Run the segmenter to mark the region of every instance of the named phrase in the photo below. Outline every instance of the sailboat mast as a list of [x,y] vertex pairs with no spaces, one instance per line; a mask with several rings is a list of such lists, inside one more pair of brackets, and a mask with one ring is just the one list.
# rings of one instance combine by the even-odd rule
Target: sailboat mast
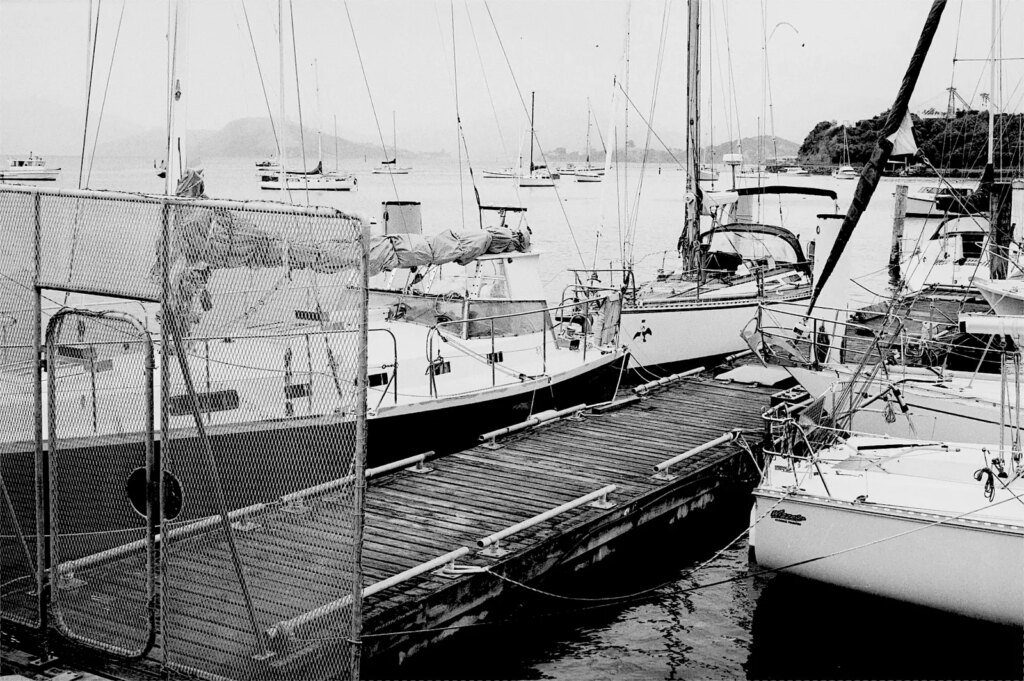
[[318,61],[314,58],[314,67],[315,89],[317,103],[318,119],[318,134],[317,138],[318,144],[318,168],[322,169],[322,114],[320,100],[318,73]]
[[286,108],[285,97],[285,60],[284,35],[285,29],[283,0],[278,0],[278,27],[279,49],[279,116],[281,133],[280,138],[279,161],[279,176],[282,190],[287,190],[286,171],[286,161],[285,112]]
[[337,125],[336,114],[333,117],[334,136],[335,158],[335,170],[338,171],[340,167],[339,165],[338,148],[338,142]]
[[531,142],[529,158],[529,173],[532,175],[534,168],[533,158],[534,136],[534,115],[535,111],[534,107],[535,101],[535,92],[531,91],[530,130],[530,144]]
[[589,170],[590,162],[590,140],[591,118],[591,108],[589,98],[587,98],[587,103],[588,119],[586,135],[586,160],[587,170]]
[[996,91],[997,69],[996,58],[998,23],[998,10],[996,0],[991,1],[991,42],[989,63],[990,69],[990,83],[988,99],[988,129],[987,152],[987,165],[994,170],[994,132],[995,126],[994,115],[996,99],[995,95]]
[[188,44],[188,0],[175,0],[170,4],[168,55],[168,82],[167,129],[168,133],[166,153],[167,163],[165,179],[165,193],[172,196],[175,192],[187,161],[187,154],[185,130],[187,126],[186,88],[182,84],[181,73],[187,73]]
[[687,52],[687,129],[685,162],[687,171],[687,196],[684,232],[680,241],[680,255],[689,260],[691,266],[699,268],[700,264],[699,251],[700,192],[699,183],[699,141],[700,63],[700,0],[689,0],[689,12]]
[[393,115],[393,158],[395,162],[395,169],[397,169],[397,139],[396,116],[394,109],[392,113]]

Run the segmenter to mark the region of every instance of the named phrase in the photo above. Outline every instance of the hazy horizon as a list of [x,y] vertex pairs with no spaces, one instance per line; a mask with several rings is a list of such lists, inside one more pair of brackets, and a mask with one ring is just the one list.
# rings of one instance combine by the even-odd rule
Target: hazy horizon
[[[564,0],[471,1],[453,4],[403,0],[358,1],[345,4],[309,0],[285,6],[285,118],[297,124],[300,100],[304,127],[332,133],[336,116],[339,137],[380,148],[397,146],[413,152],[454,154],[461,143],[456,123],[454,72],[458,71],[458,100],[466,146],[472,156],[513,158],[528,140],[530,94],[535,91],[537,139],[543,149],[581,150],[586,142],[588,98],[592,109],[591,148],[600,149],[598,130],[610,137],[613,119],[621,147],[625,106],[622,96],[611,111],[613,76],[626,88],[636,108],[629,112],[629,139],[639,146],[682,148],[685,113],[686,3]],[[702,147],[760,133],[799,142],[820,120],[852,121],[876,115],[890,106],[931,3],[927,0],[887,1],[767,0],[761,3],[705,2],[702,9]],[[167,6],[147,3],[0,0],[0,154],[80,152],[91,53],[87,49],[90,5],[99,16],[92,86],[88,147],[101,122],[99,145],[165,126]],[[180,75],[188,96],[188,129],[216,131],[235,119],[279,117],[279,49],[276,2],[225,2],[191,3],[187,67]],[[975,60],[989,56],[990,3],[968,0],[948,5],[912,101],[912,110],[945,107],[951,82],[974,108],[982,108],[980,93],[988,90],[987,64]],[[1020,61],[1006,61],[1003,68],[1001,110],[1018,111],[1023,97]],[[1003,23],[1020,21],[1024,4],[1002,3]],[[647,128],[637,111],[652,120],[656,136],[647,141]],[[69,113],[58,115],[43,110],[50,104]],[[629,67],[624,59],[628,16]]]

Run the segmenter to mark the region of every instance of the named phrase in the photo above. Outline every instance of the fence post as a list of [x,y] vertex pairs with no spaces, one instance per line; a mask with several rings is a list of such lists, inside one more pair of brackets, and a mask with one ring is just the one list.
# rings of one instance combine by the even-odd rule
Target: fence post
[[[49,551],[48,542],[49,533],[46,518],[45,496],[49,488],[47,481],[48,476],[47,455],[43,446],[42,363],[42,311],[41,276],[42,264],[41,241],[41,200],[38,192],[33,192],[34,252],[34,273],[33,348],[35,365],[33,371],[34,394],[33,399],[35,449],[34,460],[35,495],[36,567],[36,597],[37,615],[40,629],[43,633],[44,658],[48,657],[47,597],[49,591],[45,582]],[[18,518],[12,518],[13,523],[18,523]]]

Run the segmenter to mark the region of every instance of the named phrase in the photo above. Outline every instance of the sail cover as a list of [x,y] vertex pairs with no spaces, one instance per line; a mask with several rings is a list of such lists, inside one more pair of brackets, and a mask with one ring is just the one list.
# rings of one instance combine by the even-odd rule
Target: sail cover
[[482,230],[457,232],[450,230],[428,236],[416,234],[399,234],[371,238],[369,275],[400,268],[408,268],[454,262],[464,266],[484,254],[528,251],[530,246],[529,228],[517,231],[502,227],[489,227]]

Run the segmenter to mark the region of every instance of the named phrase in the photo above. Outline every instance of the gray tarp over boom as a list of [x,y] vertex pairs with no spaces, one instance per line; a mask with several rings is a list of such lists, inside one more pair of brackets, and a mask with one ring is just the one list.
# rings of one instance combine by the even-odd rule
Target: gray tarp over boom
[[[172,226],[170,276],[176,317],[190,325],[198,318],[192,306],[199,298],[205,308],[211,304],[205,293],[212,270],[232,268],[269,268],[286,266],[292,270],[309,270],[328,274],[341,271],[355,264],[351,258],[359,256],[348,241],[329,239],[315,241],[289,240],[261,229],[228,209],[181,207],[176,213]],[[485,254],[529,251],[530,233],[528,226],[518,231],[502,227],[489,227],[485,229],[461,232],[449,230],[430,236],[403,234],[371,237],[369,253],[369,277],[389,270],[455,262],[464,265]],[[199,171],[187,170],[179,182],[177,192],[179,196],[201,198],[204,194],[204,181]],[[159,266],[154,266],[151,276],[159,277]]]

